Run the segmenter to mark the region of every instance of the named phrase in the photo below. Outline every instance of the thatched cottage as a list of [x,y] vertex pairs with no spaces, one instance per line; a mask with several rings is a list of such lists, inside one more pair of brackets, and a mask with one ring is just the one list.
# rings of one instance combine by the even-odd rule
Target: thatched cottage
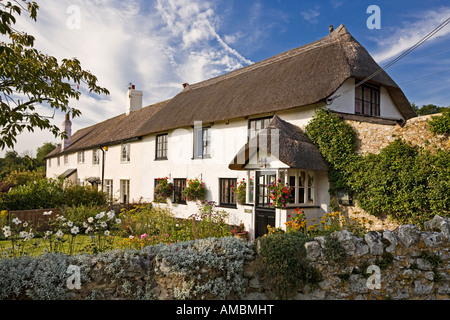
[[[181,92],[172,99],[142,108],[142,93],[131,86],[128,92],[128,105],[124,114],[71,134],[69,118],[63,124],[69,138],[47,156],[47,177],[61,176],[79,183],[90,183],[104,188],[116,202],[152,201],[156,179],[166,177],[175,185],[173,197],[159,206],[168,206],[177,216],[187,217],[197,211],[196,203],[184,199],[180,194],[189,179],[202,179],[207,187],[206,198],[230,213],[230,223],[244,223],[251,236],[256,237],[265,233],[267,224],[282,228],[291,211],[298,207],[303,208],[308,218],[317,218],[330,210],[329,201],[327,168],[316,147],[311,143],[302,130],[319,108],[328,108],[344,117],[350,117],[361,121],[402,122],[416,115],[398,85],[383,71],[362,84],[356,85],[374,74],[380,67],[369,54],[351,35],[342,25],[322,39],[223,75],[195,84],[184,84]],[[294,201],[286,209],[272,208],[267,200],[267,184],[277,179],[294,186]],[[253,182],[247,184],[247,197],[244,204],[238,203],[231,187],[243,179]]]

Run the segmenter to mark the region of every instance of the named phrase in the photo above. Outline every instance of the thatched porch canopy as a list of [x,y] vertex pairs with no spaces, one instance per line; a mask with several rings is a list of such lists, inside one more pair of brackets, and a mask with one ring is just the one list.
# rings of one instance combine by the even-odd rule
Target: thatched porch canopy
[[234,170],[244,170],[250,159],[257,152],[263,150],[265,153],[274,155],[282,162],[292,168],[316,171],[328,171],[327,166],[318,149],[306,135],[302,132],[300,128],[281,119],[275,115],[269,126],[248,142],[237,154],[229,165],[229,169]]

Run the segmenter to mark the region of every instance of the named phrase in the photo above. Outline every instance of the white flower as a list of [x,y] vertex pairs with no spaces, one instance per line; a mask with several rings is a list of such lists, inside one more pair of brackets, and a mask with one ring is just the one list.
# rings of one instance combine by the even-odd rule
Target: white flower
[[83,226],[84,228],[88,228],[89,225],[85,222],[83,222]]
[[96,219],[100,219],[104,217],[105,216],[105,212],[102,212],[96,215]]
[[45,215],[51,215],[52,213],[52,211],[46,211],[42,214]]
[[10,231],[10,226],[5,226],[1,229],[4,231]]
[[11,221],[17,225],[21,223],[21,220],[16,217],[17,218],[15,218]]
[[28,235],[29,234],[25,231],[21,231],[19,235],[21,238],[26,238]]
[[120,224],[121,223],[121,219],[117,219],[115,220],[117,224]]
[[70,228],[71,227],[73,226],[73,222],[72,221],[68,221],[67,224]]
[[114,211],[108,211],[107,214],[108,219],[113,219],[115,214]]
[[49,237],[52,233],[52,231],[46,231],[45,233],[45,237]]
[[4,235],[7,239],[10,235],[11,237],[11,231],[9,230],[4,230]]
[[34,237],[34,233],[30,232],[29,232],[27,236],[26,240],[32,239]]
[[94,219],[93,217],[89,217],[88,220],[89,223],[92,223]]
[[129,239],[134,239],[134,236],[131,235],[130,234]]
[[74,234],[78,234],[79,230],[80,229],[76,226],[75,226],[71,229],[71,233]]
[[90,231],[93,229],[89,226],[85,231],[86,234],[90,232]]
[[107,225],[105,221],[103,221],[100,223],[100,227],[105,228],[103,227],[107,227]]
[[64,233],[60,230],[58,230],[56,234],[56,237],[61,238],[63,237]]
[[107,230],[103,233],[107,236],[111,235],[110,234],[110,231],[108,230]]
[[28,222],[24,222],[23,225],[24,229],[25,228],[28,226]]

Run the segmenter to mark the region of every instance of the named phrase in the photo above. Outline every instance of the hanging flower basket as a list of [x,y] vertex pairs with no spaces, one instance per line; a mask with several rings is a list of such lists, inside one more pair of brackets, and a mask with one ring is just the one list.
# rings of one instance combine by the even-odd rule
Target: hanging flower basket
[[172,196],[172,193],[174,189],[174,187],[172,183],[168,181],[168,180],[167,176],[166,178],[159,178],[157,179],[157,183],[155,187],[155,201],[158,202],[162,202],[166,200],[168,198]]
[[268,192],[269,204],[272,207],[282,208],[286,208],[288,204],[292,202],[292,197],[293,187],[283,184],[280,179],[279,179],[267,185]]
[[206,188],[204,183],[202,180],[196,179],[192,179],[187,181],[187,184],[185,188],[182,192],[182,195],[189,201],[203,200],[205,196],[206,192]]

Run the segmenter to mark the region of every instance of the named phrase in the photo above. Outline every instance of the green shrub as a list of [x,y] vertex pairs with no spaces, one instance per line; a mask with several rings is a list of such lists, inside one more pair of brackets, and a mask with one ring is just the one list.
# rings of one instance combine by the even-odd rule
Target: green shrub
[[293,232],[289,233],[284,233],[272,234],[258,239],[260,248],[258,253],[261,260],[258,269],[258,273],[261,278],[272,291],[276,294],[278,298],[285,299],[290,298],[297,293],[300,285],[305,282],[314,282],[318,280],[319,276],[318,272],[310,267],[306,260],[306,251],[304,244],[308,241],[308,237],[300,232]]
[[446,135],[450,134],[450,106],[449,108],[445,108],[441,115],[433,116],[432,116],[430,122],[429,120],[430,127],[430,131],[431,131],[437,134],[446,134]]
[[35,181],[29,181],[24,185],[19,185],[11,189],[9,192],[0,194],[0,209],[5,210],[29,210],[38,209],[57,208],[67,206],[77,206],[81,205],[90,206],[98,206],[106,204],[107,196],[104,192],[98,190],[90,186],[70,185],[65,186],[63,180],[50,180],[45,178]]

